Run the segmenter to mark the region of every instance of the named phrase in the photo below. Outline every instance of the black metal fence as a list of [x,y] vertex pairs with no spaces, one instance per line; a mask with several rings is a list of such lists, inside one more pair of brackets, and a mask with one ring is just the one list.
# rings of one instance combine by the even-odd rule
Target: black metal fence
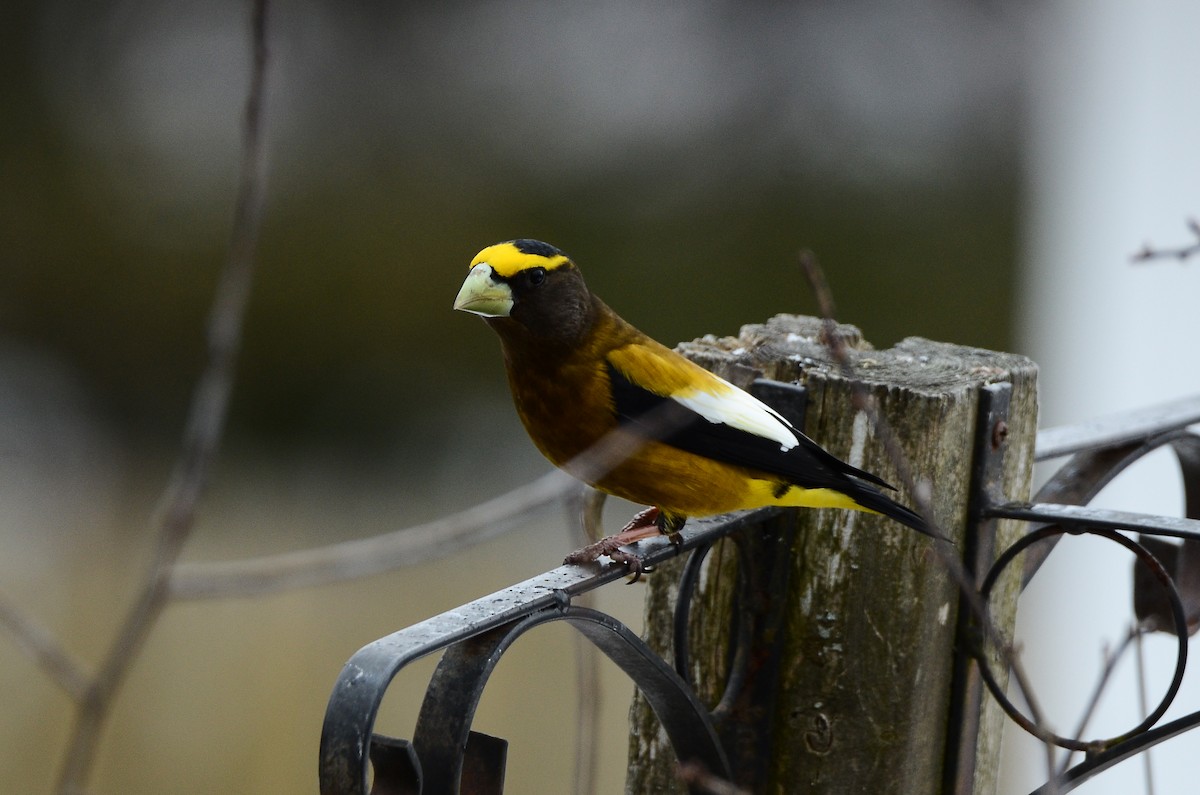
[[[729,767],[718,733],[719,707],[710,714],[686,680],[688,613],[705,552],[717,540],[778,513],[775,508],[688,522],[677,546],[658,538],[641,543],[648,566],[687,553],[676,611],[676,659],[667,663],[614,617],[571,603],[581,594],[624,577],[624,567],[563,566],[372,642],[348,660],[329,699],[320,746],[320,783],[322,795],[395,795],[402,793],[502,793],[507,742],[470,730],[474,713],[489,676],[504,652],[525,632],[549,622],[566,621],[600,649],[630,677],[654,709],[679,759],[695,760],[714,775],[728,777]],[[1027,531],[1006,550],[970,549],[966,552],[994,562],[978,580],[984,604],[1001,573],[1020,562],[1023,587],[1032,579],[1063,534],[1089,534],[1122,545],[1135,555],[1134,615],[1138,632],[1164,631],[1178,636],[1174,679],[1156,707],[1142,722],[1116,737],[1090,738],[1057,736],[1035,722],[1009,699],[968,613],[960,624],[961,665],[974,659],[984,685],[1014,722],[1047,742],[1086,754],[1081,763],[1059,772],[1036,793],[1067,792],[1118,763],[1200,725],[1200,710],[1161,724],[1186,672],[1189,633],[1200,623],[1200,436],[1187,427],[1200,421],[1199,396],[1093,423],[1041,431],[1037,437],[1036,460],[1067,459],[1029,504],[1011,502],[995,492],[997,461],[984,454],[975,463],[969,538],[990,544],[989,525],[1001,518],[1027,523]],[[1186,502],[1185,519],[1082,508],[1119,473],[1151,451],[1166,447],[1174,451],[1183,475]],[[439,651],[445,652],[430,681],[411,742],[373,733],[375,717],[393,677],[408,664]],[[947,759],[947,790],[967,792],[974,763],[968,742]],[[1003,434],[1004,384],[987,388],[981,407],[987,429]],[[966,722],[970,713],[958,705],[955,712]],[[737,688],[736,667],[727,688]]]

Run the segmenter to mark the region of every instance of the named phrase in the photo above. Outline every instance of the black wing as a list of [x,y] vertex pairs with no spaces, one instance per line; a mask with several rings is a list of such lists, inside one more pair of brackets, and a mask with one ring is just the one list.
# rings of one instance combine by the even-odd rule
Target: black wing
[[800,444],[784,452],[778,442],[725,424],[712,422],[675,400],[652,393],[631,381],[611,364],[608,368],[617,418],[627,429],[693,454],[775,475],[788,483],[804,488],[828,488],[847,494],[862,506],[888,516],[925,534],[934,535],[919,515],[880,492],[876,487],[895,488],[877,476],[841,461],[792,427]]

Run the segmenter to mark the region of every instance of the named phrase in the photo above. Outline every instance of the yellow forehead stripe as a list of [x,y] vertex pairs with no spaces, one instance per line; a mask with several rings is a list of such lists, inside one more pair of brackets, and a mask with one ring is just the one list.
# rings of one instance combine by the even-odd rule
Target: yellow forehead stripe
[[472,261],[470,267],[486,262],[499,277],[508,278],[528,268],[541,267],[547,270],[552,270],[568,263],[569,259],[564,254],[548,257],[537,254],[522,253],[511,241],[490,246],[478,253]]

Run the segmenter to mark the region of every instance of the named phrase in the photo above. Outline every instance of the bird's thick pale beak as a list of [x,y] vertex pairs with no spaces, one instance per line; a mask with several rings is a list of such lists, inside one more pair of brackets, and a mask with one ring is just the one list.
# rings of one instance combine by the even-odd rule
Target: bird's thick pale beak
[[455,300],[453,309],[472,313],[485,317],[508,317],[513,307],[513,297],[511,289],[507,284],[495,281],[492,277],[492,267],[486,263],[480,263],[473,267],[463,284]]

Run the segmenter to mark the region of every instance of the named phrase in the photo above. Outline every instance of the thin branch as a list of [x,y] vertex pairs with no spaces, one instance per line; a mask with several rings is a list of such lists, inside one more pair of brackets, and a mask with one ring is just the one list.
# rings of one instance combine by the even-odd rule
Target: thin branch
[[1186,224],[1190,232],[1197,238],[1197,242],[1187,245],[1173,248],[1159,249],[1154,248],[1148,243],[1131,257],[1133,262],[1140,263],[1160,259],[1174,259],[1182,262],[1195,255],[1200,254],[1200,222],[1193,218],[1187,220]]
[[77,702],[83,701],[89,686],[89,678],[83,667],[60,645],[52,632],[23,614],[5,598],[0,595],[0,623],[14,638],[19,646],[35,664],[51,677],[55,683]]
[[579,510],[581,537],[581,544],[592,543],[600,539],[603,534],[602,514],[607,495],[603,492],[591,486],[584,486],[579,499],[580,503]]
[[[576,748],[573,766],[573,795],[593,795],[597,792],[600,767],[599,744],[601,715],[600,706],[604,702],[599,663],[600,650],[581,633],[572,633],[576,664]],[[589,486],[578,484],[567,501],[568,525],[576,528],[576,542],[584,544],[599,538],[605,494]],[[596,607],[596,592],[588,591],[575,597],[573,601],[583,607]]]
[[[1143,630],[1135,624],[1129,630],[1116,649],[1111,651],[1105,649],[1102,661],[1102,669],[1091,696],[1085,705],[1078,724],[1071,736],[1077,738],[1081,738],[1099,706],[1103,694],[1120,660],[1135,640],[1140,640]],[[1059,773],[1060,777],[1068,771],[1075,751],[1068,749],[1060,766]],[[1141,692],[1144,696],[1144,687]]]
[[[552,472],[533,483],[461,513],[420,526],[366,539],[344,542],[307,550],[218,563],[186,563],[175,566],[169,587],[172,598],[193,599],[256,596],[297,588],[336,583],[381,573],[441,557],[499,535],[515,527],[529,512],[566,497],[579,484],[557,472]],[[659,438],[685,420],[666,406],[639,416],[637,429],[619,428],[607,434],[561,468],[581,481],[594,481],[631,456],[650,438]],[[585,531],[598,524],[600,505],[595,494],[585,497]]]
[[679,763],[676,769],[680,780],[688,786],[690,791],[699,792],[708,795],[749,795],[746,790],[742,789],[735,784],[710,772],[702,765],[694,761]]
[[[889,425],[879,412],[865,385],[856,378],[845,340],[837,332],[836,312],[831,291],[815,255],[809,251],[802,251],[799,258],[802,269],[818,302],[824,325],[823,341],[850,384],[854,407],[865,414],[895,469],[899,480],[914,502],[917,511],[937,535],[946,536],[936,525],[927,489],[919,488],[908,459]],[[991,620],[990,613],[977,591],[974,579],[948,545],[935,540],[930,546],[954,580],[988,639],[1008,666],[1029,708],[1032,721],[1039,731],[1037,735],[1045,744],[1051,788],[1055,787],[1054,768],[1054,750],[1049,733],[1043,729],[1042,714],[1016,651]]]
[[262,97],[266,70],[266,0],[256,0],[252,14],[253,63],[244,119],[240,178],[230,245],[209,318],[208,335],[208,361],[193,394],[179,459],[156,513],[157,547],[142,587],[96,677],[82,698],[59,778],[59,792],[81,793],[93,765],[100,734],[113,700],[169,597],[168,585],[171,570],[194,525],[197,507],[216,456],[227,414],[245,309],[253,276],[263,202],[263,160],[261,154]]
[[[598,781],[600,768],[599,745],[601,713],[600,706],[603,702],[603,690],[600,678],[599,649],[580,633],[574,633],[573,638],[576,667],[576,749],[573,764],[573,781],[572,790],[574,795],[594,795],[598,790]],[[587,607],[593,600],[589,598],[580,604]]]
[[517,526],[533,512],[561,501],[580,484],[556,469],[528,484],[454,515],[416,526],[368,538],[337,543],[312,549],[224,562],[177,564],[171,575],[170,592],[171,598],[184,600],[259,596],[288,590],[348,581],[434,560],[498,536]]
[[[1143,640],[1145,633],[1138,631],[1135,638],[1136,652],[1139,705],[1140,714],[1149,715],[1148,698],[1146,688],[1146,681],[1145,652]],[[1151,748],[1147,747],[1141,755],[1142,757],[1146,795],[1155,795],[1156,791],[1153,770]]]

